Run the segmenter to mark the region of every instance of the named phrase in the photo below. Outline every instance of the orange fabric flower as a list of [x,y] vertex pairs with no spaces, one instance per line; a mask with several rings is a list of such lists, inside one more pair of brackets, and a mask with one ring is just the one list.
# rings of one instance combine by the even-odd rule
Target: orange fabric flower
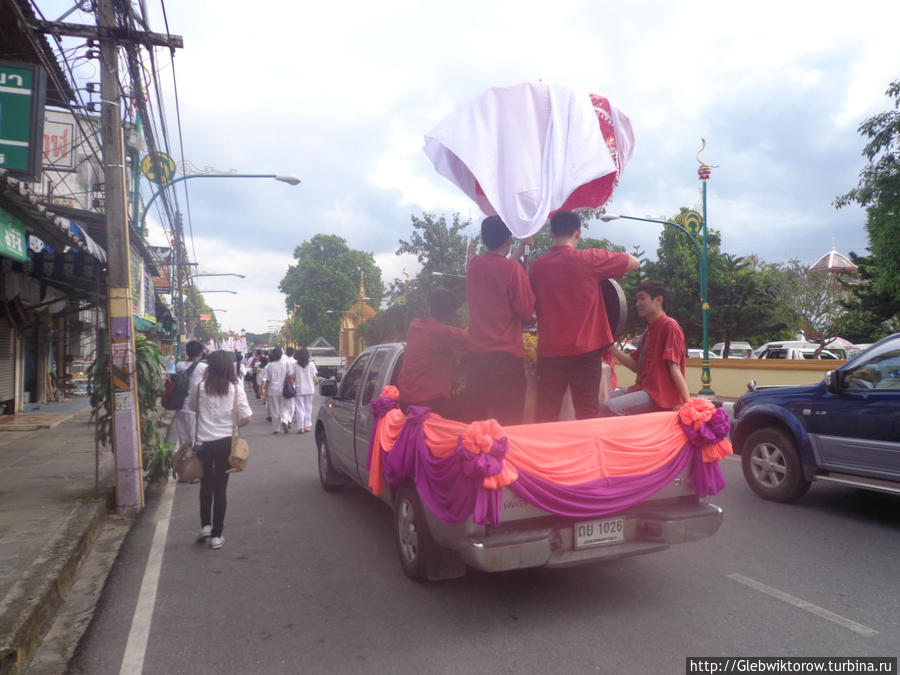
[[380,397],[384,398],[388,398],[396,400],[400,399],[399,398],[399,391],[397,387],[392,385],[386,385],[380,395]]
[[490,451],[494,441],[505,437],[505,433],[497,421],[493,419],[478,421],[473,422],[462,432],[461,437],[462,444],[465,449],[471,453],[476,454],[491,452]]
[[678,412],[679,419],[682,423],[690,426],[695,429],[699,429],[701,425],[708,422],[712,417],[716,410],[715,405],[707,399],[703,398],[691,398],[688,402],[683,405]]

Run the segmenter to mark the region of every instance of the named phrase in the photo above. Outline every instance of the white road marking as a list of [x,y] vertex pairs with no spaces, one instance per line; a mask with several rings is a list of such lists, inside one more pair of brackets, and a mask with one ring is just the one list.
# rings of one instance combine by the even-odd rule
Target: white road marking
[[157,520],[150,552],[148,558],[120,669],[120,675],[138,675],[142,674],[152,617],[154,610],[161,567],[174,499],[176,481],[170,480],[165,489],[157,514]]
[[841,616],[814,604],[808,602],[760,582],[737,573],[727,575],[730,579],[794,606],[839,625],[850,630],[865,636],[873,636],[880,633],[876,630]]

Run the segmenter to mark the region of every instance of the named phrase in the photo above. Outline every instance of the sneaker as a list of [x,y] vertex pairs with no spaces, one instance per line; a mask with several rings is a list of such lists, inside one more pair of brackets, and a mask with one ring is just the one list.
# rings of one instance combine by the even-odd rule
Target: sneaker
[[210,524],[205,526],[201,527],[196,540],[199,543],[203,542],[208,539],[211,535],[211,528]]
[[218,549],[224,546],[225,540],[224,535],[219,537],[211,537],[209,543],[210,549]]

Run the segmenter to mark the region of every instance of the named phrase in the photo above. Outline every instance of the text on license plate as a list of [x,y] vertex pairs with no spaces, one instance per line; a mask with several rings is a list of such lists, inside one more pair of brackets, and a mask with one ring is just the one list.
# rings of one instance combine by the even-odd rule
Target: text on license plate
[[610,519],[581,522],[574,525],[575,541],[574,548],[581,548],[616,542],[624,541],[624,518],[614,518]]

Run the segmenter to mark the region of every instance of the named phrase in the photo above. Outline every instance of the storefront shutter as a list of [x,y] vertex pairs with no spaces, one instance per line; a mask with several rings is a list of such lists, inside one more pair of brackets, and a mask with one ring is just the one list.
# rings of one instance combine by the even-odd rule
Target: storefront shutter
[[10,326],[6,317],[0,317],[0,401],[6,401],[14,398],[15,394],[15,330]]

